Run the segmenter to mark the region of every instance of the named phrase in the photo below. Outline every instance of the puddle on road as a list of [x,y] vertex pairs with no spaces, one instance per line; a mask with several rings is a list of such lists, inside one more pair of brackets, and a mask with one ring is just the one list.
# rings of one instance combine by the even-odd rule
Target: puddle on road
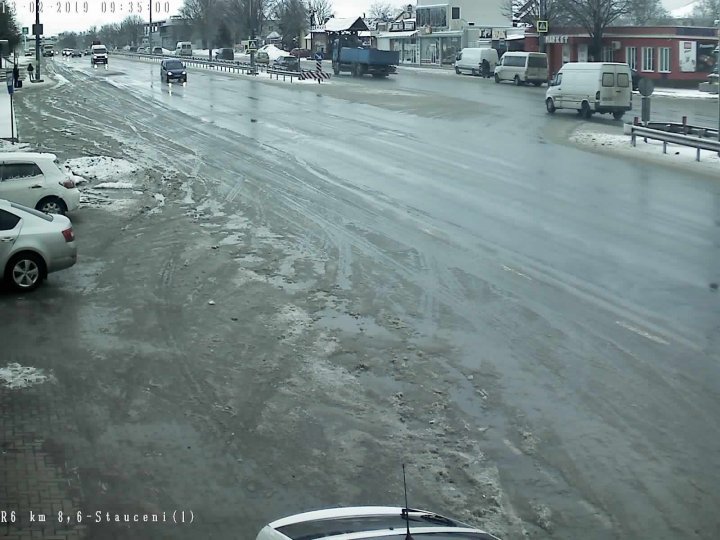
[[366,335],[381,337],[391,338],[392,334],[387,330],[376,323],[372,318],[342,313],[332,309],[324,309],[316,314],[317,324],[331,330],[337,330],[352,334],[362,333]]

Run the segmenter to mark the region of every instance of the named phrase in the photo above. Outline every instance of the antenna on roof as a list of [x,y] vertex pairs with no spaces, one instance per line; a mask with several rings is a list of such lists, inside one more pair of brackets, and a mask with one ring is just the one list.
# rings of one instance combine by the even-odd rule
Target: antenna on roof
[[405,501],[405,506],[402,511],[402,516],[406,522],[406,535],[405,540],[413,540],[410,532],[409,521],[409,513],[407,492],[407,488],[405,472],[405,465],[403,462],[402,466],[403,472],[403,478]]

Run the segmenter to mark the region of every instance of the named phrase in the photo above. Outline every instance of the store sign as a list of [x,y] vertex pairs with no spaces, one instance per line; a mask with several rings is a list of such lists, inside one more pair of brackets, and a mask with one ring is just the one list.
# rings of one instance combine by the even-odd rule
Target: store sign
[[679,41],[679,56],[680,72],[696,72],[697,48],[697,42],[693,41]]
[[492,32],[492,40],[495,41],[504,40],[506,37],[506,30],[502,29],[493,29]]
[[481,28],[480,31],[480,39],[492,39],[493,32],[493,28]]
[[569,42],[569,37],[566,35],[548,35],[545,39],[546,44],[564,44]]

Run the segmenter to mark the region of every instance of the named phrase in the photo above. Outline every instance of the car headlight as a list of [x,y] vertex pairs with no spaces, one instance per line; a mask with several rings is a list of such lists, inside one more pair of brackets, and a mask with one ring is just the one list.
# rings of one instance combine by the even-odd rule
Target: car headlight
[[170,71],[168,71],[167,73],[168,75],[172,75],[174,74]]
[[182,75],[186,75],[186,71],[184,71],[180,74]]

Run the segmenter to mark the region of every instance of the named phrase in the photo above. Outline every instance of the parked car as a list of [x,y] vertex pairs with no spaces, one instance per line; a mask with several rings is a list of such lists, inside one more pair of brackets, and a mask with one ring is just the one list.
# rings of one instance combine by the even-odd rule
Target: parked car
[[153,55],[163,55],[163,48],[158,46],[157,47],[153,47],[152,52]]
[[25,51],[25,55],[26,57],[30,57],[35,56],[35,52],[34,48],[30,48]]
[[490,72],[486,74],[489,77],[494,70],[498,62],[498,54],[496,49],[488,47],[486,48],[464,48],[457,55],[455,65],[455,71],[457,75],[463,72],[467,72],[474,76],[483,74],[482,66],[483,60],[487,61],[487,65]]
[[296,57],[292,56],[281,56],[272,61],[272,65],[273,69],[283,70],[288,71],[300,71],[300,59]]
[[546,53],[530,52],[506,52],[502,57],[500,62],[496,67],[494,71],[495,82],[498,83],[504,80],[512,81],[518,86],[527,83],[531,83],[538,86],[549,81],[548,59]]
[[46,214],[20,204],[0,199],[0,270],[5,281],[16,290],[31,291],[39,286],[48,274],[73,266],[77,260],[77,250],[72,224],[66,216]]
[[290,51],[291,55],[298,58],[310,58],[312,57],[312,53],[309,49],[295,48]]
[[183,56],[192,57],[193,55],[192,42],[177,42],[175,52],[175,56]]
[[255,62],[258,63],[270,64],[270,59],[269,54],[267,51],[263,50],[258,50],[255,54]]
[[138,48],[134,46],[130,46],[127,50],[129,51],[127,52],[137,52],[137,50]]
[[214,56],[214,60],[221,60],[234,61],[234,50],[231,48],[220,48],[215,51]]
[[43,212],[64,214],[69,211],[75,211],[79,206],[80,194],[73,180],[59,168],[59,163],[55,154],[45,153],[21,152],[2,152],[0,156],[0,198],[37,209]]
[[274,521],[261,530],[255,540],[285,540],[335,538],[351,538],[355,540],[384,539],[390,540],[405,539],[408,523],[411,537],[416,540],[499,540],[496,536],[455,520],[428,511],[390,507],[367,507],[336,508],[302,513]]
[[187,71],[185,65],[180,60],[174,59],[167,59],[161,61],[161,69],[160,73],[161,81],[168,83],[173,80],[185,83],[187,82]]
[[572,62],[564,64],[555,77],[550,83],[546,92],[546,110],[551,114],[560,109],[576,110],[585,118],[590,118],[594,113],[612,114],[616,120],[620,120],[625,112],[632,109],[632,88],[630,67],[625,63],[581,62]]
[[72,58],[81,57],[83,56],[82,51],[76,49],[71,51],[70,55]]

